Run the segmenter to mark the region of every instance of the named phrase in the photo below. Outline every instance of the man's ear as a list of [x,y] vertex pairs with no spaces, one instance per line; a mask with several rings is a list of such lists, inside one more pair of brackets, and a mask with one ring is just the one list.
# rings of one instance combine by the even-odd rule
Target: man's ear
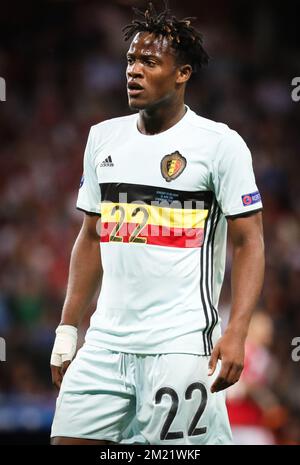
[[190,79],[192,72],[192,66],[188,64],[184,64],[186,65],[183,65],[178,68],[178,72],[177,76],[176,83],[181,84],[186,82]]

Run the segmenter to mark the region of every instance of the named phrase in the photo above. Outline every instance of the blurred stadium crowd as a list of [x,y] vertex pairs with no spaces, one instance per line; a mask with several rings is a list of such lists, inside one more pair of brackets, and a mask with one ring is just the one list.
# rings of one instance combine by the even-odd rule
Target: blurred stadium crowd
[[[67,1],[21,2],[15,12],[13,5],[1,6],[0,31],[0,75],[6,79],[8,101],[0,103],[1,222],[0,237],[0,336],[5,338],[7,346],[7,362],[0,362],[0,432],[47,431],[51,422],[56,394],[50,380],[49,359],[65,293],[70,252],[82,220],[82,213],[74,209],[82,168],[82,158],[89,127],[102,120],[128,113],[125,84],[125,53],[128,45],[123,42],[121,30],[131,19],[131,3],[143,8],[145,2],[123,1]],[[271,442],[283,444],[300,444],[300,362],[292,362],[292,339],[300,335],[300,241],[299,202],[300,104],[291,100],[291,79],[299,74],[300,50],[293,12],[274,3],[258,2],[217,1],[214,5],[184,1],[185,8],[174,0],[171,5],[179,16],[197,16],[211,59],[210,66],[193,78],[187,93],[187,105],[203,116],[226,123],[241,134],[251,149],[258,185],[263,197],[267,268],[264,288],[257,315],[256,329],[249,338],[245,374],[239,389],[230,391],[228,403],[233,427],[262,427],[272,435]],[[227,318],[230,299],[230,253],[220,308],[225,323]],[[248,443],[252,441],[251,428],[247,433]],[[88,322],[86,318],[81,337]]]

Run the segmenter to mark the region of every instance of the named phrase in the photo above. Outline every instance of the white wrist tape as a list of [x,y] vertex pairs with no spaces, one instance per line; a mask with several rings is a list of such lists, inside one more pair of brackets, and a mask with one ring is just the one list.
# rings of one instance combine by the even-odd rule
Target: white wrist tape
[[53,348],[51,356],[50,364],[58,367],[62,366],[63,362],[72,360],[75,354],[77,346],[77,328],[73,326],[69,325],[59,325],[56,330],[56,337]]

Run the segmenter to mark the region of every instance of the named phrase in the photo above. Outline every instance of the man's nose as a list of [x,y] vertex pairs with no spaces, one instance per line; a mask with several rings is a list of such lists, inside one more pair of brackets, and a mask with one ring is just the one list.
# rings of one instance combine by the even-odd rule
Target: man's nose
[[128,68],[127,72],[129,77],[134,78],[138,77],[142,77],[143,73],[141,64],[137,63],[131,64],[133,65],[128,66]]

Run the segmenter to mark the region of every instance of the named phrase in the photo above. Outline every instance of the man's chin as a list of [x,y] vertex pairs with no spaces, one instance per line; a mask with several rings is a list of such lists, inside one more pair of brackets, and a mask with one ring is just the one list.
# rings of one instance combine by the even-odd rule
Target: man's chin
[[146,108],[148,106],[144,103],[146,102],[138,101],[138,99],[129,99],[128,102],[129,108],[132,110],[142,110]]

